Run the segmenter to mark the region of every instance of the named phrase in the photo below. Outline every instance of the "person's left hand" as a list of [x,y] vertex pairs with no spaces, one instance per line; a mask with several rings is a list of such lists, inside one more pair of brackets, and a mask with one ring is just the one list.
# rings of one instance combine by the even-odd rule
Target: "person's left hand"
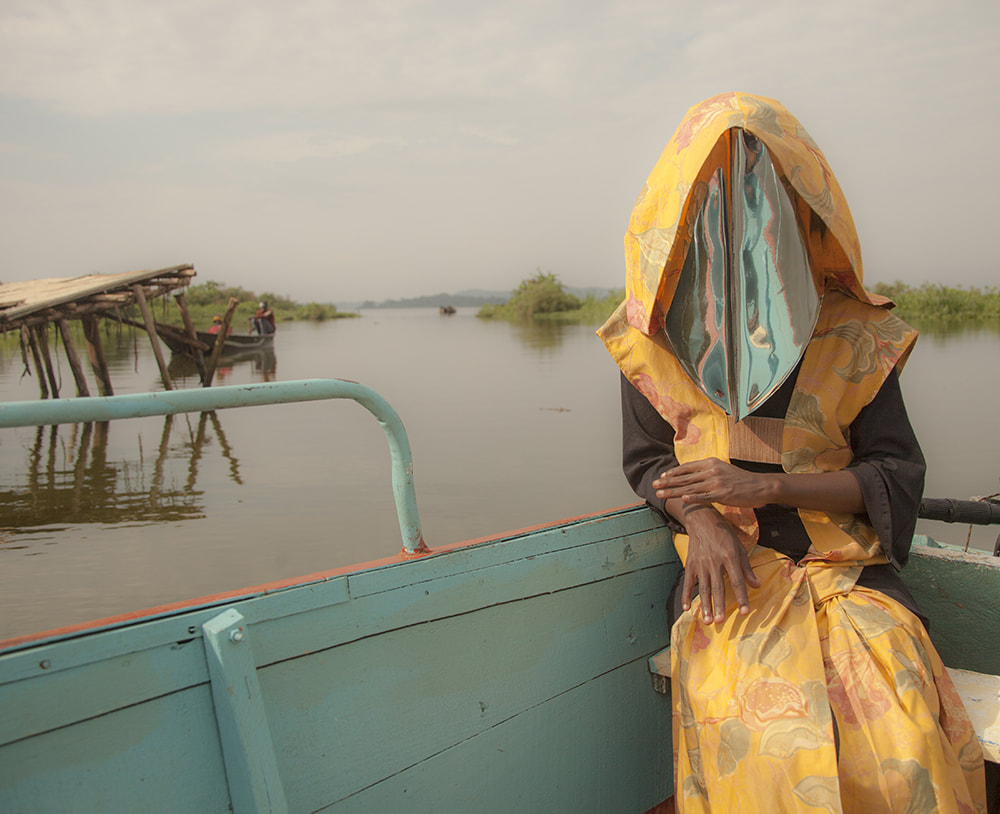
[[652,483],[658,499],[681,499],[686,503],[716,503],[735,507],[754,508],[773,502],[775,476],[767,473],[755,473],[744,470],[715,458],[708,458],[679,465],[665,472]]

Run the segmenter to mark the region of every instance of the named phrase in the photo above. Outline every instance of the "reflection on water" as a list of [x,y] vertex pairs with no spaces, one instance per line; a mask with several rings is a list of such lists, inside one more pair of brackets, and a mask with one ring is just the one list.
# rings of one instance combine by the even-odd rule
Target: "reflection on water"
[[[0,431],[0,638],[393,555],[400,549],[384,435],[365,410],[347,403],[313,403],[111,423]],[[621,472],[619,373],[590,326],[552,322],[504,323],[478,320],[473,309],[442,318],[436,309],[380,311],[352,320],[281,325],[282,380],[339,377],[362,382],[382,394],[402,416],[413,450],[417,496],[426,539],[431,548],[636,502]],[[923,333],[901,379],[908,410],[927,459],[927,496],[964,498],[996,492],[1000,455],[995,415],[998,332],[991,327],[966,325],[959,329],[920,324]],[[163,387],[145,335],[113,327],[107,345],[116,393],[150,392]],[[216,383],[245,384],[277,379],[274,350],[222,361]],[[37,382],[22,375],[18,348],[0,345],[0,400],[38,399]],[[917,529],[950,543],[965,544],[967,528],[923,521]],[[194,361],[174,355],[169,366],[180,387],[200,386]],[[975,527],[971,545],[991,551],[997,530]]]
[[568,330],[574,327],[558,321],[528,319],[512,323],[514,335],[526,346],[535,350],[541,350],[556,349],[561,345]]
[[[236,365],[248,365],[255,375],[256,380],[267,382],[274,381],[277,373],[277,363],[274,348],[267,348],[223,353],[215,372],[214,383],[227,385]],[[168,373],[175,382],[182,386],[197,386],[200,382],[200,375],[197,364],[193,358],[185,354],[173,353],[168,364]]]
[[[228,442],[216,412],[199,414],[196,429],[185,442],[171,448],[171,434],[179,420],[172,416],[165,417],[155,457],[151,463],[145,459],[141,435],[136,435],[133,456],[109,461],[108,453],[111,422],[38,427],[27,455],[23,484],[0,492],[0,515],[9,534],[41,526],[51,532],[63,527],[82,524],[138,524],[176,521],[204,517],[203,493],[197,487],[199,465],[211,433],[215,436],[222,454],[229,464],[229,477],[235,484],[242,484],[238,462]],[[187,459],[187,476],[182,486],[165,477],[168,460]],[[128,423],[115,427],[127,431]]]
[[965,321],[934,319],[919,319],[910,321],[911,326],[915,328],[926,338],[936,341],[940,341],[985,335],[995,335],[1000,338],[1000,320],[987,320]]

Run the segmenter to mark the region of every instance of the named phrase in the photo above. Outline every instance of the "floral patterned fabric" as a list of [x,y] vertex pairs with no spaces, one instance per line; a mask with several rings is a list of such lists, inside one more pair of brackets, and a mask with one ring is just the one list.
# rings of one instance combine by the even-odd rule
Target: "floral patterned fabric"
[[[737,614],[731,590],[725,623],[703,625],[697,597],[672,628],[672,681],[677,805],[680,812],[739,811],[795,812],[986,812],[981,748],[963,707],[920,621],[898,602],[856,583],[864,565],[885,564],[893,554],[864,517],[798,510],[809,540],[809,552],[798,562],[759,544],[754,510],[716,504],[747,550],[761,587],[750,591],[750,615]],[[782,432],[782,468],[791,474],[839,471],[852,462],[849,425],[878,392],[891,370],[903,367],[917,334],[888,311],[891,303],[864,290],[859,245],[849,209],[825,158],[798,122],[776,101],[735,93],[715,97],[691,109],[662,155],[635,205],[626,238],[626,300],[598,333],[623,373],[675,430],[674,451],[679,463],[713,457],[729,461],[728,418],[683,371],[660,329],[675,290],[707,172],[714,171],[719,138],[729,127],[743,127],[766,142],[792,198],[814,276],[824,293],[818,324],[804,354]],[[677,533],[674,545],[686,563],[688,537]]]

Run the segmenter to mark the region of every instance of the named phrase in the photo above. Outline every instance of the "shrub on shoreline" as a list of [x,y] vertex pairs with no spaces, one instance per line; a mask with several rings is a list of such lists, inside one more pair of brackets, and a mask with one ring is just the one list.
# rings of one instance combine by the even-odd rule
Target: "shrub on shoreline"
[[488,319],[525,319],[578,310],[582,304],[579,298],[567,292],[554,273],[544,273],[538,268],[534,277],[523,280],[506,303],[499,305],[492,304],[483,306],[477,314],[478,317]]

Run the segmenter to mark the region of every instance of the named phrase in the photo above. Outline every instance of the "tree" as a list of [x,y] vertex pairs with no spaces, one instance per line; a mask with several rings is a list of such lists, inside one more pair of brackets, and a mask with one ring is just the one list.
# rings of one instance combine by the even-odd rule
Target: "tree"
[[508,302],[500,306],[485,306],[478,314],[483,317],[505,317],[530,318],[540,314],[546,314],[579,309],[582,303],[577,297],[565,291],[564,286],[552,272],[544,273],[538,268],[534,276],[524,280],[514,292]]

